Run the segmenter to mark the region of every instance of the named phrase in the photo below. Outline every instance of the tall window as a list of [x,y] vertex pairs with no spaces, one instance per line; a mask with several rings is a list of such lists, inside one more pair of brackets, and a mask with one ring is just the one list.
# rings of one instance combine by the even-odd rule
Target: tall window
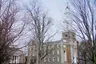
[[64,49],[66,46],[67,45],[63,45]]
[[30,52],[31,51],[31,47],[29,47]]
[[35,49],[35,45],[33,45],[33,49]]
[[32,56],[35,56],[35,52],[33,52]]
[[55,57],[53,57],[53,63],[55,61]]
[[57,48],[61,47],[60,46],[60,44],[57,44]]
[[50,49],[50,45],[49,44],[48,49]]
[[50,46],[53,48],[54,48],[54,45]]
[[59,62],[59,57],[57,57],[57,61]]
[[44,58],[44,62],[46,62],[46,58]]
[[59,54],[59,50],[57,50],[57,54]]
[[51,60],[51,58],[48,58],[48,62],[52,61]]
[[52,53],[54,56],[55,53],[53,49]]
[[46,50],[47,46],[45,44],[44,46],[44,50]]

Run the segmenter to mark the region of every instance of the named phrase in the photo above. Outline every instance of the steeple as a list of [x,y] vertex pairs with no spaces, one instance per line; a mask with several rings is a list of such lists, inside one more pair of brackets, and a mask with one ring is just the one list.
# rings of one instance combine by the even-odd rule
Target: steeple
[[67,1],[67,5],[65,9],[64,18],[64,22],[66,31],[70,31],[68,30],[72,31],[72,16],[69,4]]
[[67,5],[65,9],[66,10],[65,14],[66,13],[68,12],[69,15],[70,11],[70,7],[68,2],[67,1]]

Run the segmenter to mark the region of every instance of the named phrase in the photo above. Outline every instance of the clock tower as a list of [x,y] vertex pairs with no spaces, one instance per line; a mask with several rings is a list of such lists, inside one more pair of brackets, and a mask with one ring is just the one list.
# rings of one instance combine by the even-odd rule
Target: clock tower
[[66,51],[66,54],[67,64],[71,64],[75,62],[76,62],[77,54],[77,47],[76,38],[76,34],[72,29],[72,17],[70,9],[67,4],[67,7],[64,9],[66,10],[65,14],[66,16],[65,17],[65,21],[64,19],[66,29],[62,34],[62,39],[65,40],[66,48],[65,53]]

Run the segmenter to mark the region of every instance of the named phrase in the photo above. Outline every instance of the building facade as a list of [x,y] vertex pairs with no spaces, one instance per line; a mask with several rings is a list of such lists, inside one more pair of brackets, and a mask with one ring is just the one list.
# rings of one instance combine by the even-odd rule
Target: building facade
[[[58,41],[54,41],[47,43],[43,45],[44,47],[44,49],[45,51],[47,46],[48,48],[48,50],[52,52],[48,53],[48,55],[46,55],[42,61],[43,64],[76,64],[77,62],[77,45],[75,33],[71,31],[66,31],[68,32],[64,32],[62,35],[62,39]],[[37,46],[36,48],[36,44],[34,41],[32,42],[28,45],[28,62],[27,63],[29,64],[36,61],[36,53],[37,51],[36,50]]]
[[25,64],[26,62],[25,55],[23,51],[19,50],[15,52],[11,58],[9,64]]

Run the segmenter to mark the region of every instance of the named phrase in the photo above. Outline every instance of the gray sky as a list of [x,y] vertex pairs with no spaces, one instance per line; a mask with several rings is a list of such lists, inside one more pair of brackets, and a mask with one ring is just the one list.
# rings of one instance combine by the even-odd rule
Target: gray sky
[[54,30],[51,32],[54,32],[58,30],[57,35],[56,33],[56,37],[55,35],[53,40],[57,40],[61,39],[61,34],[62,34],[61,30],[62,30],[60,25],[62,20],[62,15],[63,17],[65,6],[66,8],[66,2],[68,1],[64,0],[39,0],[43,3],[41,4],[44,5],[45,9],[47,9],[49,13],[49,14],[54,20],[54,25],[52,30]]
[[[49,16],[51,16],[53,19],[55,21],[53,22],[54,25],[51,30],[52,33],[55,33],[57,31],[57,34],[54,36],[53,40],[58,40],[61,39],[62,30],[60,25],[62,20],[63,20],[62,17],[64,15],[64,10],[66,6],[66,3],[68,0],[38,0],[41,4],[43,6],[43,8],[48,11]],[[20,3],[27,4],[29,2],[29,0],[21,0],[22,2]],[[31,0],[30,0],[31,1]]]
[[[53,40],[60,40],[62,38],[62,34],[61,21],[63,20],[62,16],[63,17],[66,5],[66,4],[68,0],[39,0],[41,4],[44,8],[44,9],[48,11],[49,16],[51,16],[53,18],[54,22],[53,21],[54,26],[52,28],[50,34],[51,32],[54,33],[57,31],[57,33],[54,37]],[[29,2],[29,0],[19,0],[21,1],[20,4],[28,4]],[[25,41],[23,38],[24,42],[25,42]]]

